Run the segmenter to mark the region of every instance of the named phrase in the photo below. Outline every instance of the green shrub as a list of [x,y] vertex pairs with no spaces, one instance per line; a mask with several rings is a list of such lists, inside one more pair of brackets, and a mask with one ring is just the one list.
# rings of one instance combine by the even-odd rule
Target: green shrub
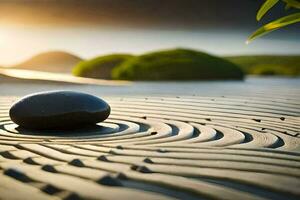
[[299,76],[300,74],[300,56],[278,56],[265,55],[257,56],[259,55],[254,55],[252,56],[245,56],[227,57],[227,59],[236,64],[241,66],[245,73],[249,74],[260,75],[278,75]]
[[113,69],[112,74],[112,79],[131,80],[210,80],[239,79],[243,79],[244,75],[242,70],[236,65],[224,59],[204,53],[192,50],[182,49],[159,51],[138,56],[130,59]]
[[93,59],[79,62],[74,68],[72,72],[76,76],[87,77],[92,78],[111,79],[111,72],[113,68],[119,65],[130,58],[134,57],[133,56],[126,54],[110,54],[112,55],[100,56]]

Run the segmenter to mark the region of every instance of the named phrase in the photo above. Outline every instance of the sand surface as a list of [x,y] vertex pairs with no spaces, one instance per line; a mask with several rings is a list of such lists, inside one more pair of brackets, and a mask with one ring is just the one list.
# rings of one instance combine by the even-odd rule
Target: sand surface
[[[208,199],[276,199],[300,199],[300,79],[248,77],[244,82],[237,81],[215,82],[135,82],[131,85],[121,86],[33,83],[24,84],[18,83],[0,83],[0,199],[73,199],[77,198],[86,199],[187,199],[195,200]],[[103,98],[111,105],[112,113],[106,121],[93,127],[70,131],[36,131],[22,129],[9,120],[8,111],[13,102],[22,96],[35,91],[66,89],[91,93]]]

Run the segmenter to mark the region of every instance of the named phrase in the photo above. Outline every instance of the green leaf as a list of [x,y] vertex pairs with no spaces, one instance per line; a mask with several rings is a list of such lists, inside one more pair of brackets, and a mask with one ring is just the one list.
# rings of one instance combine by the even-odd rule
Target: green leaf
[[264,4],[261,7],[258,12],[256,17],[257,21],[261,21],[260,20],[273,6],[277,3],[278,3],[279,0],[266,0]]
[[248,44],[249,42],[270,32],[286,26],[292,24],[300,22],[300,11],[299,13],[295,13],[281,18],[274,21],[265,25],[254,32],[248,39],[246,43]]
[[287,5],[286,3],[285,10],[289,10],[291,7],[288,3]]
[[283,1],[288,5],[286,6],[293,7],[299,9],[300,9],[300,2],[296,0],[281,0]]

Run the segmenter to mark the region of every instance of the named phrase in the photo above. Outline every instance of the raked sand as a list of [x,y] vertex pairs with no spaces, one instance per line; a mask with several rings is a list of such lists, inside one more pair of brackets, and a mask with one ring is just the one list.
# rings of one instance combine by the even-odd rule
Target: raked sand
[[[267,78],[249,77],[243,82],[236,81],[202,82],[134,82],[126,86],[31,83],[0,83],[0,199],[147,199],[296,199],[300,198],[300,79],[280,78]],[[38,91],[63,89],[81,91],[97,95],[105,99],[111,106],[112,112],[108,120],[92,128],[73,131],[33,131],[20,128],[10,121],[8,111],[13,102],[21,96]]]

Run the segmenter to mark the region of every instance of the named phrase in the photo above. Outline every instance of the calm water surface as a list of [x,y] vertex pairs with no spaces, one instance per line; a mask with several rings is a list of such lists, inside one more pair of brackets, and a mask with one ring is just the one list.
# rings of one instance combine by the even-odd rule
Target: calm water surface
[[183,95],[220,96],[224,95],[237,96],[270,96],[275,95],[279,98],[289,98],[298,99],[300,105],[300,78],[281,78],[279,77],[275,78],[249,77],[244,81],[215,81],[209,82],[205,81],[203,82],[199,81],[195,82],[133,82],[133,84],[129,86],[106,86],[84,85],[56,84],[32,84],[0,83],[0,95],[5,96],[19,96],[47,90],[74,90],[102,96],[114,96],[137,95],[147,96],[162,95],[172,95],[176,96]]

